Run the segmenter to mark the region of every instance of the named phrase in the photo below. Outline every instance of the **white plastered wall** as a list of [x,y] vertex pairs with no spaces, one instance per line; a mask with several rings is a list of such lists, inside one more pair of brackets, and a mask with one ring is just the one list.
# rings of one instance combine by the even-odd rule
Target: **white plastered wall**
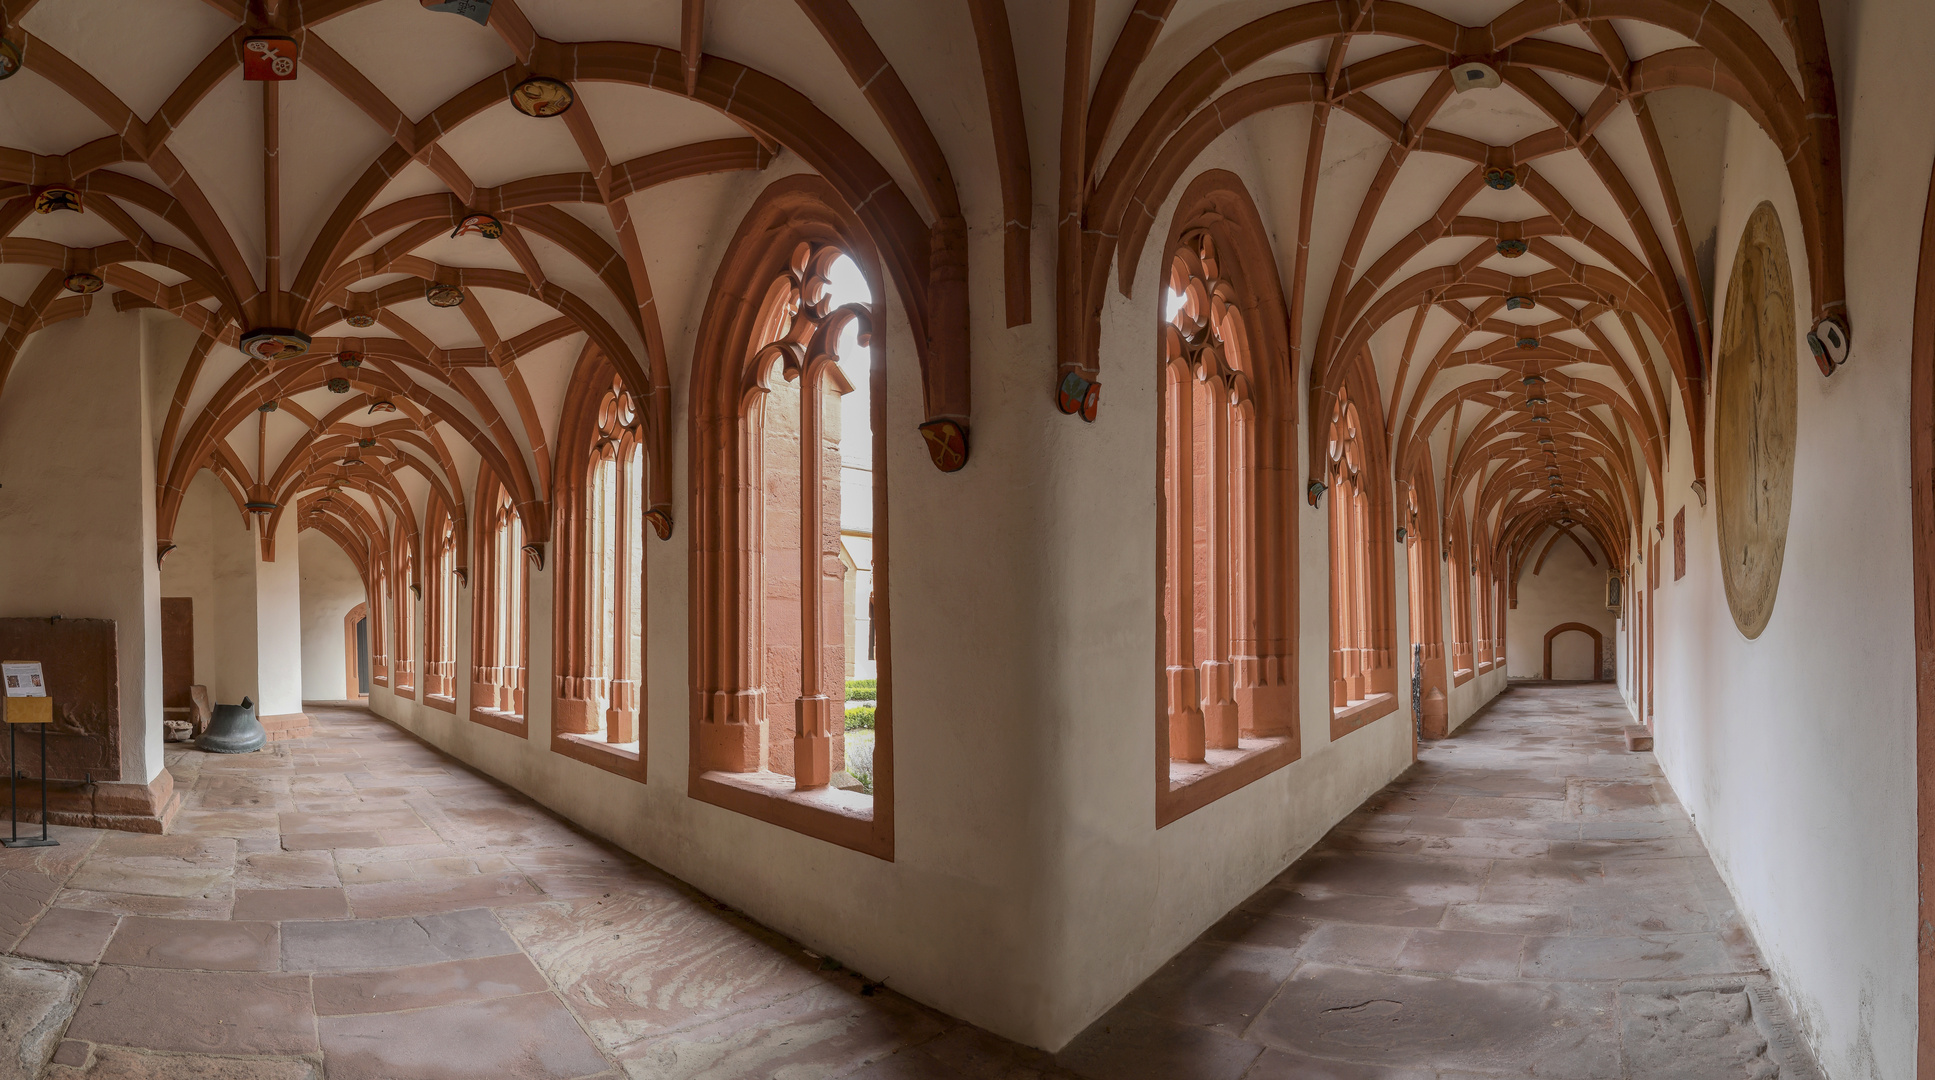
[[[1795,1006],[1824,1071],[1834,1080],[1891,1080],[1913,1074],[1916,1030],[1916,815],[1908,441],[1909,351],[1920,232],[1935,129],[1902,121],[1901,104],[1935,96],[1926,47],[1935,39],[1935,9],[1914,0],[1854,0],[1829,12],[1846,163],[1847,285],[1855,345],[1850,363],[1823,379],[1803,340],[1798,347],[1798,428],[1792,511],[1776,605],[1765,632],[1749,642],[1731,619],[1717,563],[1716,510],[1691,497],[1691,450],[1676,395],[1664,516],[1687,506],[1687,575],[1672,581],[1670,534],[1660,548],[1666,563],[1657,601],[1656,753],[1709,849],[1777,979]],[[1737,108],[1728,123],[1714,295],[1722,311],[1738,239],[1749,215],[1763,199],[1776,207],[1789,247],[1801,335],[1811,323],[1810,285],[1796,200],[1778,151]]]
[[[1611,660],[1615,655],[1617,620],[1615,613],[1605,607],[1607,566],[1595,543],[1591,545],[1596,564],[1572,541],[1560,536],[1535,574],[1531,564],[1521,570],[1517,588],[1518,607],[1507,610],[1507,669],[1511,678],[1542,678],[1545,635],[1555,626],[1573,622],[1591,626],[1600,632],[1604,659]],[[1570,631],[1554,640],[1554,678],[1576,678],[1580,676],[1561,668],[1561,649],[1567,644],[1583,649],[1586,666],[1590,666],[1592,648],[1586,634]],[[1535,565],[1546,540],[1542,536],[1527,557]]]
[[354,565],[331,538],[312,529],[299,533],[301,610],[301,695],[304,700],[341,700],[355,696],[344,619],[352,609],[365,602],[364,584]]
[[117,624],[122,781],[149,783],[162,770],[159,578],[155,563],[154,478],[147,355],[142,314],[102,315],[52,326],[30,337],[12,368],[0,410],[0,615],[113,619]]
[[301,712],[303,672],[300,575],[300,549],[296,516],[292,509],[282,514],[275,533],[274,561],[263,560],[258,544],[254,569],[257,636],[257,714],[262,717],[285,716]]
[[162,595],[191,599],[194,628],[195,662],[194,682],[208,687],[212,701],[234,705],[256,693],[256,655],[254,590],[255,534],[221,481],[205,470],[197,474],[184,493],[173,536],[176,548],[168,554],[161,571]]
[[167,555],[160,576],[160,594],[192,599],[195,647],[195,682],[207,686],[214,702],[238,705],[245,696],[251,700],[259,717],[286,715],[301,712],[303,665],[300,622],[300,556],[294,513],[285,513],[277,534],[276,561],[263,562],[256,530],[246,524],[230,493],[212,473],[199,471],[184,493],[173,536],[176,548]]

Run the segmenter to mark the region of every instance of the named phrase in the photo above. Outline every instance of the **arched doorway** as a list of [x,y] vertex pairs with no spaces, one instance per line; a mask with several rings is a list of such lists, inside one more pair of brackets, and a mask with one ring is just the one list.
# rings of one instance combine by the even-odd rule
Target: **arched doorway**
[[349,610],[344,617],[346,670],[346,695],[351,698],[368,698],[371,670],[370,663],[368,614],[368,605],[366,601]]
[[1600,631],[1583,623],[1569,622],[1554,626],[1544,635],[1543,650],[1543,679],[1551,680],[1555,679],[1554,654],[1554,639],[1565,633],[1575,631],[1582,632],[1590,637],[1592,644],[1592,658],[1589,676],[1583,680],[1566,680],[1571,681],[1600,681],[1603,670],[1603,637]]

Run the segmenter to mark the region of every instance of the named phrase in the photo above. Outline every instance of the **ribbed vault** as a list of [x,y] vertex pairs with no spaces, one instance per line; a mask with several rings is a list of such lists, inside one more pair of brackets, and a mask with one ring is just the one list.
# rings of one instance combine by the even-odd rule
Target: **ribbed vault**
[[[1292,262],[1287,267],[1292,345],[1310,396],[1309,416],[1324,416],[1354,370],[1383,396],[1377,403],[1398,483],[1432,482],[1445,519],[1463,518],[1502,575],[1543,535],[1589,534],[1617,565],[1626,565],[1647,515],[1657,518],[1673,400],[1701,448],[1712,333],[1709,295],[1682,193],[1716,178],[1675,162],[1662,126],[1688,128],[1688,117],[1736,106],[1780,150],[1798,201],[1816,329],[1831,340],[1822,370],[1845,358],[1838,120],[1819,11],[1813,0],[1529,0],[1509,2],[1349,0],[1288,4],[1268,13],[1167,0],[1077,0],[1069,26],[1063,108],[1058,386],[1065,408],[1107,375],[1098,342],[1106,288],[1130,295],[1161,210],[1214,142],[1273,110],[1300,110],[1308,120]],[[1318,501],[1325,425],[1307,424],[1310,500]],[[1691,470],[1704,485],[1704,454],[1695,453]]]
[[[848,0],[804,0],[755,12],[708,12],[705,4],[578,5],[495,0],[485,25],[418,0],[168,0],[118,7],[112,22],[85,0],[11,0],[0,8],[22,65],[0,90],[12,122],[0,125],[0,384],[32,331],[98,309],[162,308],[200,334],[160,429],[157,535],[165,557],[186,486],[205,467],[260,521],[265,552],[284,513],[331,535],[366,571],[400,534],[413,551],[427,494],[466,522],[464,474],[482,465],[511,491],[535,557],[549,539],[556,410],[572,369],[603,357],[643,403],[653,510],[671,511],[669,331],[691,300],[711,224],[747,191],[735,178],[780,161],[823,175],[870,231],[911,327],[929,418],[968,423],[964,224],[951,170],[921,112]],[[565,88],[573,103],[558,116],[525,115],[512,100],[530,79]],[[253,81],[244,65],[281,49],[297,57],[292,79]],[[815,77],[805,91],[753,59]],[[677,300],[668,315],[654,276]],[[1005,42],[1006,18],[983,21]]]

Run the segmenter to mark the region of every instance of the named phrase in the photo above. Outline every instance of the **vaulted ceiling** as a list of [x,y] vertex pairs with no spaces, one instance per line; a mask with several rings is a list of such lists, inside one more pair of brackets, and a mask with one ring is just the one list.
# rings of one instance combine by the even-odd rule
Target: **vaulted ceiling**
[[[656,452],[670,436],[668,338],[686,329],[710,274],[704,257],[732,233],[734,215],[773,167],[822,173],[870,226],[916,320],[924,310],[929,220],[961,216],[944,154],[863,24],[844,0],[796,3],[606,2],[595,0],[438,4],[430,0],[12,0],[3,8],[21,68],[0,86],[0,318],[0,388],[27,334],[100,307],[166,309],[200,333],[160,435],[160,533],[165,553],[183,490],[202,467],[214,470],[240,502],[264,508],[266,531],[291,507],[354,549],[374,550],[397,522],[412,530],[431,489],[460,512],[480,460],[512,488],[532,539],[543,541],[559,405],[572,370],[589,351],[609,359],[640,399]],[[515,106],[519,85],[535,77],[572,100],[558,115],[529,115]],[[257,79],[247,62],[281,57],[280,78]],[[954,70],[933,74],[972,77],[972,53]]]
[[[1713,333],[1710,293],[1721,158],[1734,108],[1785,160],[1799,207],[1816,327],[1833,342],[1822,370],[1844,357],[1838,126],[1821,16],[1814,0],[1456,0],[1223,5],[1189,0],[1077,1],[1068,41],[1063,119],[1060,262],[1080,267],[1060,311],[1060,376],[1105,380],[1097,324],[1110,284],[1128,296],[1165,201],[1233,135],[1256,147],[1257,199],[1274,203],[1280,248],[1301,375],[1308,379],[1313,502],[1333,399],[1353,384],[1374,394],[1400,487],[1417,482],[1422,504],[1462,524],[1490,556],[1522,562],[1539,537],[1581,528],[1622,563],[1638,526],[1658,511],[1673,399],[1700,448]],[[1704,489],[1704,463],[1696,452],[1691,470]]]
[[[1057,362],[1045,389],[1106,379],[1097,330],[1109,289],[1158,295],[1136,272],[1167,198],[1236,141],[1278,237],[1297,370],[1307,381],[1315,443],[1332,396],[1353,379],[1372,388],[1400,485],[1430,479],[1428,505],[1513,554],[1569,521],[1620,562],[1658,489],[1676,399],[1698,440],[1713,333],[1710,295],[1720,156],[1730,111],[1746,117],[1786,162],[1800,209],[1812,312],[1844,334],[1835,97],[1816,0],[1315,0],[1305,3],[1101,0],[1007,6],[998,0],[494,0],[484,25],[431,0],[10,0],[2,6],[23,66],[0,87],[0,385],[29,333],[98,308],[160,308],[182,317],[197,339],[159,436],[160,532],[165,547],[182,492],[202,467],[216,471],[240,503],[271,505],[368,552],[433,489],[461,510],[480,461],[509,482],[533,540],[543,541],[559,407],[573,369],[592,351],[608,358],[641,398],[653,439],[668,439],[678,352],[744,206],[776,174],[819,172],[858,210],[914,332],[928,417],[968,423],[966,235],[1002,235],[1004,295],[974,298],[1009,324],[1053,324]],[[535,76],[564,84],[575,101],[561,116],[530,117],[512,104],[516,86]],[[293,79],[250,82],[243,62],[276,52],[278,36],[297,57]],[[308,336],[308,352],[243,349],[269,330]],[[83,210],[34,212],[51,187],[73,190]],[[1053,249],[1053,289],[1030,284],[1041,243]],[[475,213],[494,217],[502,235],[460,228]]]

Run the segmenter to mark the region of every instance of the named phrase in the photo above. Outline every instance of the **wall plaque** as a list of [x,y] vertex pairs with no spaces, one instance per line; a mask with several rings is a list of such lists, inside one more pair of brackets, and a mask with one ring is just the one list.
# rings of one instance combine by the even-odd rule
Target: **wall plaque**
[[[120,781],[118,655],[115,621],[106,619],[54,619],[44,618],[0,618],[0,658],[31,658],[40,661],[52,699],[52,721],[47,740],[48,775],[55,780],[82,780],[89,777],[98,782]],[[41,767],[39,739],[23,739],[18,749],[20,770],[28,776],[38,776]],[[0,744],[0,777],[11,763]]]
[[1728,286],[1716,372],[1714,442],[1718,537],[1723,583],[1734,622],[1748,639],[1758,638],[1771,618],[1782,567],[1791,507],[1797,408],[1797,338],[1794,290],[1784,234],[1772,203],[1763,202],[1752,212],[1741,237]]

